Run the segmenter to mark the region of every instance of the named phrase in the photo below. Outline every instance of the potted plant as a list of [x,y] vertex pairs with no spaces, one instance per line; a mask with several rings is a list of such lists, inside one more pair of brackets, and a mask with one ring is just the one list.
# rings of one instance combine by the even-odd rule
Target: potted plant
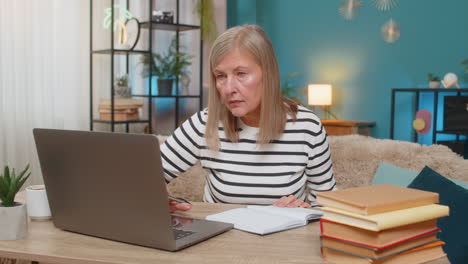
[[147,55],[143,56],[141,62],[144,66],[143,71],[143,76],[146,77],[154,76],[158,77],[157,86],[159,95],[171,95],[173,84],[173,80],[178,77],[182,75],[186,74],[186,67],[191,65],[191,60],[192,56],[189,55],[177,48],[176,38],[174,39],[171,44],[168,51],[165,53],[156,53],[152,55]]
[[125,75],[120,76],[115,79],[114,94],[117,98],[121,98],[130,97],[131,93],[130,89],[128,85],[128,77],[125,73]]
[[210,42],[216,38],[218,34],[217,30],[217,26],[215,18],[215,10],[213,0],[198,0],[196,4],[196,11],[201,21],[201,36],[202,40]]
[[292,72],[287,75],[285,79],[281,85],[282,95],[296,102],[297,104],[302,105],[307,107],[307,105],[302,99],[302,98],[307,96],[306,91],[306,89],[298,87],[295,81],[294,80],[295,78],[298,74],[298,72]]
[[27,212],[25,204],[18,203],[14,200],[17,193],[25,182],[30,177],[30,172],[26,177],[25,175],[29,168],[28,164],[25,169],[16,176],[14,168],[11,172],[7,165],[4,170],[4,174],[0,176],[0,201],[1,199],[0,208],[0,240],[16,240],[25,237],[27,233]]
[[428,73],[429,84],[429,88],[431,88],[435,89],[440,88],[440,79],[437,75],[436,77],[433,73]]

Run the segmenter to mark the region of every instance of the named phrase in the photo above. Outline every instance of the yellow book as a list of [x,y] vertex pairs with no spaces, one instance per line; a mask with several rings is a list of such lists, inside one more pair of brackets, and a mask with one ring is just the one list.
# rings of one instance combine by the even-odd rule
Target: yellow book
[[375,231],[379,231],[406,225],[425,221],[442,217],[449,215],[449,207],[437,204],[427,205],[399,210],[366,216],[330,207],[322,207],[324,214],[322,218],[347,225],[349,225],[368,230]]

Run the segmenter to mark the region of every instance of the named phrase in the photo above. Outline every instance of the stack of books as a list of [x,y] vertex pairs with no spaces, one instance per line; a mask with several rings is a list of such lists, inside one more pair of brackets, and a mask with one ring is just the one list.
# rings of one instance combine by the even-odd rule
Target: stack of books
[[436,204],[440,201],[438,194],[430,192],[384,184],[380,185],[351,188],[347,189],[318,193],[316,202],[322,206],[324,214],[320,221],[321,235],[321,249],[323,257],[329,261],[336,263],[377,263],[381,264],[393,263],[397,264],[401,263],[410,264],[422,263],[445,256],[442,247],[444,242],[437,239],[437,234],[440,230],[437,226],[437,219],[448,215],[450,210],[447,206]]
[[[114,115],[114,121],[124,121],[139,120],[139,110],[143,105],[143,99],[125,98],[114,98],[114,105],[113,109]],[[112,112],[111,105],[111,100],[102,98],[98,107],[100,115],[100,119],[106,121],[110,121]]]

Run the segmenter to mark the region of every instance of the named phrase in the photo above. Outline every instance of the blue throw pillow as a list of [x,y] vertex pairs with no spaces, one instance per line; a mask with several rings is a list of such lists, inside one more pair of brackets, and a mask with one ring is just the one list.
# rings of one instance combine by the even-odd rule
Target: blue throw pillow
[[468,221],[468,190],[456,184],[450,180],[442,176],[437,172],[426,166],[408,187],[428,191],[439,193],[440,204],[449,206],[451,215],[438,219],[438,226],[442,231],[439,236],[440,239],[446,243],[443,247],[451,263],[455,264],[468,263],[468,238],[466,229]]
[[[401,168],[390,163],[385,162],[381,162],[374,176],[372,183],[372,185],[387,184],[395,185],[397,186],[406,187],[415,179],[419,172],[411,169]],[[468,182],[452,179],[448,179],[456,184],[468,190]]]
[[374,176],[373,180],[372,185],[387,184],[394,185],[402,187],[406,187],[415,179],[419,172],[412,170],[398,167],[392,164],[384,162],[381,162]]

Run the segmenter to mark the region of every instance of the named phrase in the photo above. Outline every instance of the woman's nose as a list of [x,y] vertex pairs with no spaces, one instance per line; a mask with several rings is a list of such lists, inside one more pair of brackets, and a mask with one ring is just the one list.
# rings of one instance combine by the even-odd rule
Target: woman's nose
[[225,86],[224,88],[224,92],[227,94],[231,94],[237,91],[237,84],[235,78],[228,76],[226,80]]

